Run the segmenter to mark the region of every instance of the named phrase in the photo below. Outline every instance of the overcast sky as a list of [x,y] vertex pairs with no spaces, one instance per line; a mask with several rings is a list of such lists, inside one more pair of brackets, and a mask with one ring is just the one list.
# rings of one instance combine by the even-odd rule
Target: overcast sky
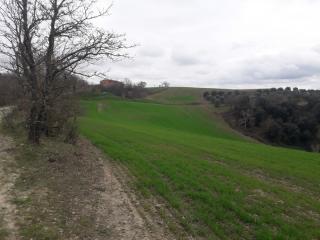
[[[135,81],[146,81],[150,87],[157,85],[162,81],[168,81],[174,86],[212,87],[229,88],[244,88],[292,86],[297,86],[301,88],[320,88],[320,0],[150,0],[114,0],[110,16],[100,21],[99,24],[108,30],[112,30],[119,33],[126,33],[128,42],[141,45],[129,51],[133,59],[115,63],[104,62],[99,64],[98,69],[109,70],[108,75],[116,79],[129,78]],[[102,5],[106,5],[111,2],[102,0]]]

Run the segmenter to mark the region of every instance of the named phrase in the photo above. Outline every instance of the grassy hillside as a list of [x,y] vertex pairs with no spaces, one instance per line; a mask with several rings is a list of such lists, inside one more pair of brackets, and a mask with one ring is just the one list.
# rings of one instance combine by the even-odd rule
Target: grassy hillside
[[[87,99],[82,102],[87,114],[80,119],[81,132],[116,161],[126,166],[135,177],[135,186],[145,197],[156,196],[165,200],[171,208],[175,209],[174,216],[186,230],[198,238],[213,239],[320,239],[320,155],[301,151],[273,147],[251,142],[221,127],[221,123],[203,108],[196,105],[182,105],[201,98],[195,93],[202,90],[172,89],[152,97],[165,104],[98,98]],[[177,101],[173,92],[179,92]],[[179,105],[169,105],[170,101]]]

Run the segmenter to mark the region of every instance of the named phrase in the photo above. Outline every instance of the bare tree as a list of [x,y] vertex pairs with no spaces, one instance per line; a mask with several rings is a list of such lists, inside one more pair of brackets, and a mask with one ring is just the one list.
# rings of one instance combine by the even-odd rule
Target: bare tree
[[166,81],[162,82],[159,86],[161,88],[169,88],[170,87],[170,83]]
[[107,15],[109,8],[102,11],[96,9],[97,0],[0,0],[0,54],[4,55],[6,60],[2,67],[8,71],[12,72],[17,76],[29,103],[27,122],[30,142],[39,143],[40,135],[48,131],[48,118],[50,110],[54,107],[56,98],[63,94],[63,87],[60,80],[75,74],[82,76],[90,77],[98,73],[88,73],[81,71],[85,66],[103,58],[115,60],[126,56],[123,50],[127,48],[124,36],[96,28],[93,24],[93,20]]

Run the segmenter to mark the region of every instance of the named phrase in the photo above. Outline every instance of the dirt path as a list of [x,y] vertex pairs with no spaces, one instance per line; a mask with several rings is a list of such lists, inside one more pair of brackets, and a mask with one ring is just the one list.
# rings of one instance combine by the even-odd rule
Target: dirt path
[[12,139],[4,136],[0,134],[0,239],[13,240],[18,239],[16,226],[15,221],[15,217],[16,209],[14,204],[12,204],[12,198],[13,200],[12,193],[14,184],[17,177],[17,173],[13,172],[12,164],[14,164],[14,158],[11,152],[14,147],[14,143]]
[[[112,239],[121,239],[151,240],[151,233],[143,219],[129,197],[123,186],[114,174],[115,169],[107,162],[104,163],[105,181],[105,185],[106,187],[105,192],[102,193],[102,197],[100,202],[98,214],[99,216],[98,221],[101,224],[105,223],[111,230]],[[160,239],[159,237],[155,239]]]
[[[57,236],[53,239],[88,240],[174,240],[175,238],[170,232],[166,223],[153,211],[146,211],[143,200],[138,198],[134,190],[129,187],[132,180],[129,173],[118,164],[109,159],[98,149],[85,139],[81,139],[76,146],[68,145],[52,142],[44,142],[41,148],[35,148],[31,163],[24,160],[27,156],[23,150],[26,145],[20,144],[16,147],[13,139],[0,133],[0,240],[17,240],[21,238],[18,233],[22,229],[25,234],[23,238],[34,239],[41,239],[45,236]],[[23,181],[24,192],[20,189],[14,189],[15,182],[22,179],[33,179],[33,181]],[[13,199],[19,198],[20,195],[29,200],[20,206],[14,204]],[[15,152],[20,153],[19,157],[15,158]],[[56,222],[65,223],[58,226]],[[50,214],[40,214],[45,212],[50,212]],[[1,110],[0,115],[6,114]]]
[[[114,162],[88,141],[81,138],[75,146],[53,141],[43,142],[41,148],[23,146],[29,148],[29,154],[25,153],[18,157],[19,166],[22,166],[20,176],[18,180],[22,185],[22,189],[16,189],[16,195],[21,195],[21,199],[29,199],[18,206],[19,224],[20,229],[26,239],[91,240],[174,240],[175,238],[170,232],[166,223],[156,214],[145,209],[145,201],[137,196],[136,192],[129,185],[133,181],[129,173],[122,168],[118,163]],[[31,157],[31,161],[23,158]]]
[[[133,190],[128,187],[129,176],[115,163],[105,157],[105,155],[85,140],[83,144],[89,146],[99,160],[101,167],[103,167],[103,178],[99,185],[101,192],[97,209],[97,225],[102,226],[109,231],[108,235],[108,239],[119,240],[174,240],[174,236],[169,232],[164,223],[160,222],[143,209],[142,205],[138,200]],[[154,220],[152,222],[146,221],[150,219],[150,218]]]

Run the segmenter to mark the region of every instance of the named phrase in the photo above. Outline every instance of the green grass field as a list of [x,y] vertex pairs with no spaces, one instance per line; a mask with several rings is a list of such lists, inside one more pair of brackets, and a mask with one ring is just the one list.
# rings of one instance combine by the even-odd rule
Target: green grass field
[[[184,228],[188,232],[197,238],[210,239],[320,239],[320,155],[296,150],[268,146],[250,141],[224,127],[220,120],[198,105],[182,105],[197,99],[196,95],[180,90],[178,105],[169,104],[172,93],[161,93],[164,99],[158,96],[152,99],[163,103],[130,101],[104,98],[88,98],[81,101],[86,113],[80,120],[81,132],[117,162],[126,166],[135,177],[134,187],[145,197],[155,196],[165,200],[175,213],[175,218]],[[193,93],[200,90],[191,90]]]

